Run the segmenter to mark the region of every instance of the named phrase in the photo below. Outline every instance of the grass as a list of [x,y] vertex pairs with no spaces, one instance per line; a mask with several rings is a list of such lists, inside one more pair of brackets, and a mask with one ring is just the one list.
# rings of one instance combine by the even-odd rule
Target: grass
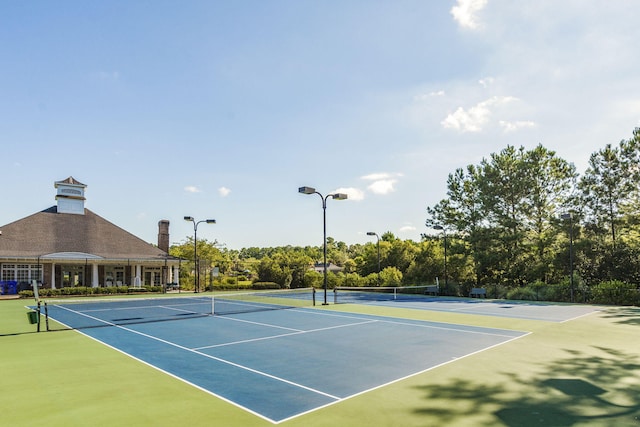
[[[341,426],[612,426],[640,426],[640,308],[614,307],[564,323],[554,323],[425,311],[350,305],[319,307],[319,309],[355,311],[363,313],[530,331],[529,335],[299,417],[281,424],[288,427]],[[97,426],[134,425],[173,426],[177,425],[268,426],[272,424],[95,341],[75,331],[35,332],[35,325],[28,324],[24,300],[2,300],[0,306],[0,379],[4,396],[0,401],[0,425],[23,426]]]

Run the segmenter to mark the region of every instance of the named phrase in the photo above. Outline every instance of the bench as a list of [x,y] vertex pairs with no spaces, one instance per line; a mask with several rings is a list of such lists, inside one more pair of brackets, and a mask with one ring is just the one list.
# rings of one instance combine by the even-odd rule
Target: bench
[[470,292],[469,297],[476,297],[480,298],[481,297],[486,298],[486,289],[484,288],[472,288]]
[[432,295],[437,296],[439,293],[439,286],[437,285],[431,285],[427,286],[425,291],[424,294],[427,295]]
[[169,291],[175,291],[180,289],[179,284],[177,283],[166,283],[166,290]]

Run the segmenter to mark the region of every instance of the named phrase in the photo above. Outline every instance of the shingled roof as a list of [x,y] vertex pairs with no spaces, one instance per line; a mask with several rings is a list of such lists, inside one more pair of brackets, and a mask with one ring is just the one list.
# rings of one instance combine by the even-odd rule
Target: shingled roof
[[54,184],[57,186],[59,184],[69,184],[82,186],[86,186],[86,185],[78,181],[74,178],[71,176],[64,180],[58,181]]
[[167,259],[167,253],[106,220],[85,208],[84,215],[57,213],[57,206],[47,209],[0,227],[0,257],[18,258],[41,257],[52,254],[75,253],[90,255],[106,259],[159,260]]

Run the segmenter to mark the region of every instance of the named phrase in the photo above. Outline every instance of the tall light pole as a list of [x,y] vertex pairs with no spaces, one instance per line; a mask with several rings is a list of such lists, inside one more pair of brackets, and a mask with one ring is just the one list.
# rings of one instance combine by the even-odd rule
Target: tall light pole
[[311,187],[303,186],[305,187],[299,187],[298,192],[302,194],[318,194],[322,200],[323,216],[323,234],[324,238],[323,242],[324,264],[323,262],[324,278],[323,288],[324,290],[324,301],[323,305],[327,305],[327,245],[326,222],[326,203],[328,198],[331,197],[336,200],[344,200],[348,198],[347,194],[341,193],[328,194],[325,196],[315,190],[315,188]]
[[570,226],[570,246],[569,250],[570,260],[570,289],[571,295],[570,293],[571,302],[574,302],[574,290],[573,257],[573,218],[571,213],[566,213],[561,215],[562,220],[569,220]]
[[192,222],[194,225],[194,266],[195,270],[194,285],[194,290],[196,293],[199,292],[199,269],[197,255],[197,228],[199,224],[204,222],[208,224],[215,224],[217,220],[213,219],[209,219],[198,221],[196,222],[194,218],[190,216],[184,216],[184,220]]
[[447,263],[447,239],[446,230],[443,226],[439,225],[436,225],[432,228],[436,230],[441,230],[443,234],[444,256],[444,268],[445,288],[448,284]]
[[381,284],[380,272],[381,268],[380,259],[380,239],[377,233],[375,232],[367,232],[366,234],[369,236],[376,236],[377,240],[377,255],[378,269],[377,273],[378,277],[378,286],[382,285]]

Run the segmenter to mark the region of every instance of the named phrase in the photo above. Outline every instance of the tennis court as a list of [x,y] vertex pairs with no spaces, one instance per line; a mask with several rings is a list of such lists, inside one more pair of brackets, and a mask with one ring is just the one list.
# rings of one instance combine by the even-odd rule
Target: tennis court
[[[48,307],[49,317],[90,337],[273,423],[278,423],[485,350],[524,336],[527,332],[331,311],[314,308],[300,294],[281,297],[271,307],[261,296],[246,302],[222,298],[159,299],[153,306],[152,300],[119,300],[112,303],[67,303]],[[216,306],[224,312],[219,316]],[[177,321],[159,321],[168,319],[181,319]],[[289,308],[285,310],[274,310],[270,308]]]
[[352,303],[411,309],[512,318],[517,319],[556,322],[563,322],[587,315],[599,310],[598,306],[545,302],[497,300],[481,298],[466,298],[426,295],[424,291],[425,286],[416,286],[412,287],[364,288],[339,288],[332,294],[333,302],[338,303]]

